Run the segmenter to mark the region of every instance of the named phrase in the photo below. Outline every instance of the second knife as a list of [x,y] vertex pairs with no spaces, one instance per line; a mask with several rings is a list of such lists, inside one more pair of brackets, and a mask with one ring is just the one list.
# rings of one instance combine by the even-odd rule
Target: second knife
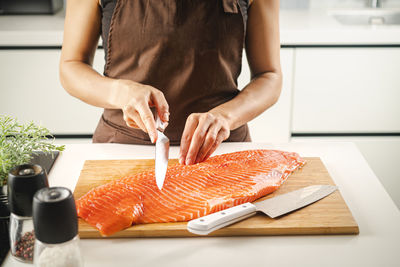
[[323,198],[334,192],[337,188],[336,186],[328,185],[313,185],[294,191],[261,201],[253,203],[246,203],[224,210],[202,217],[190,221],[187,225],[187,230],[192,233],[202,235],[206,235],[216,230],[224,227],[247,218],[256,214],[257,211],[261,211],[270,217],[274,218],[306,206]]

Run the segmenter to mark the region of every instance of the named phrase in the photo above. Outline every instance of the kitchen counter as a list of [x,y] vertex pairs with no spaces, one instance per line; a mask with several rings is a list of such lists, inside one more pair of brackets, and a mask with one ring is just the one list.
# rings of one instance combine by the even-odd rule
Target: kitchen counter
[[284,10],[280,12],[280,23],[281,45],[297,46],[306,45],[394,45],[400,45],[400,25],[343,25],[337,21],[334,17],[328,15],[329,10],[319,9],[309,10]]
[[[333,17],[329,16],[327,10],[317,9],[312,9],[308,10],[281,10],[280,15],[281,39],[281,44],[290,46],[305,45],[400,45],[400,25],[364,26],[345,26],[336,21]],[[40,47],[57,46],[62,46],[64,18],[64,12],[60,12],[55,15],[7,16],[0,16],[0,46],[36,46]]]
[[[80,240],[86,267],[118,266],[268,266],[398,266],[399,259],[398,248],[400,237],[400,212],[353,143],[301,142],[285,144],[229,143],[220,145],[216,154],[248,149],[264,148],[294,151],[305,157],[321,157],[352,213],[359,225],[360,235],[312,236],[286,236],[183,238],[146,238],[99,240]],[[66,150],[60,155],[49,176],[50,186],[65,186],[73,190],[84,162],[88,159],[117,159],[154,158],[154,147],[148,146],[109,144],[77,144],[66,146]],[[14,260],[9,255],[5,262],[4,267],[28,266]],[[178,157],[178,147],[171,147],[170,158]]]

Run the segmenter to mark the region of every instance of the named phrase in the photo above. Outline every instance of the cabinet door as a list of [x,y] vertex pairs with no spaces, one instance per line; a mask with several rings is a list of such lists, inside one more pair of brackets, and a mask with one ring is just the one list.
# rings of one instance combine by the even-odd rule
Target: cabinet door
[[[281,49],[281,63],[283,75],[283,85],[280,97],[277,103],[250,122],[249,123],[250,132],[253,142],[288,142],[290,137],[290,118],[292,87],[293,50],[289,48]],[[242,72],[239,78],[239,88],[243,88],[250,80],[250,72],[246,57],[244,55],[242,66]]]
[[[91,106],[69,95],[62,87],[59,81],[59,67],[60,49],[41,50],[10,50],[0,50],[0,79],[1,83],[0,100],[0,114],[5,114],[18,118],[21,122],[34,121],[41,124],[46,127],[54,134],[92,134],[102,113],[102,109]],[[104,54],[102,50],[98,50],[96,54],[94,65],[96,70],[102,73],[104,64]]]
[[294,87],[293,116],[292,132],[297,133],[377,133],[400,132],[400,107],[399,103],[400,95],[400,48],[301,48],[296,50]]

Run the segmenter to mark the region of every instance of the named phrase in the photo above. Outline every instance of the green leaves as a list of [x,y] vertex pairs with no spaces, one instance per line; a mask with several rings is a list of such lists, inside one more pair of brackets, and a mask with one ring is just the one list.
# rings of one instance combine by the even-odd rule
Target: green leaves
[[60,146],[53,145],[54,138],[49,131],[49,130],[42,126],[37,125],[32,122],[24,124],[19,124],[17,120],[13,118],[4,115],[0,115],[0,186],[6,184],[8,173],[14,166],[27,163],[31,160],[32,154],[38,151],[42,151],[46,153],[56,150],[60,151],[64,150],[64,145]]

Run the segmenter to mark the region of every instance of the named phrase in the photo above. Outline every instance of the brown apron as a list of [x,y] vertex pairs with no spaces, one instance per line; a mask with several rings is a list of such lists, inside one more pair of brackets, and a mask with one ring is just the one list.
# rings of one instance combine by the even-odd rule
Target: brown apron
[[[237,81],[240,72],[247,17],[248,0],[102,0],[102,34],[106,57],[106,62],[104,75],[113,78],[127,79],[153,86],[163,92],[170,107],[170,120],[166,132],[172,144],[179,144],[187,117],[192,113],[206,112],[217,106],[230,100],[238,94]],[[123,112],[119,109],[105,109],[93,137],[93,143],[102,143],[106,142],[140,144],[151,144],[148,134],[140,130],[127,127],[123,119]],[[247,124],[231,131],[228,141],[251,141]]]

